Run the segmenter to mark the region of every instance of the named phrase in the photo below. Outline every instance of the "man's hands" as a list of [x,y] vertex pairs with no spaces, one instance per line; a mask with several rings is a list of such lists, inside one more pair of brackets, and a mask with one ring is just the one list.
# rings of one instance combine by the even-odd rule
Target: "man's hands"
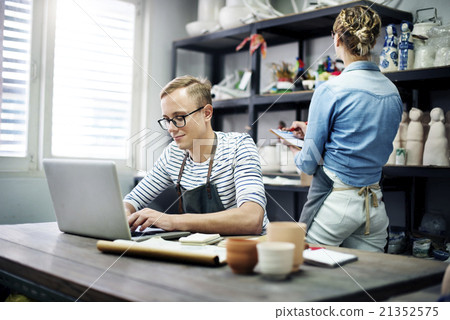
[[157,227],[163,229],[167,231],[171,231],[175,230],[173,226],[172,216],[149,208],[146,208],[139,211],[132,213],[128,216],[128,221],[131,231],[135,231],[140,225],[140,230],[144,230],[148,227]]

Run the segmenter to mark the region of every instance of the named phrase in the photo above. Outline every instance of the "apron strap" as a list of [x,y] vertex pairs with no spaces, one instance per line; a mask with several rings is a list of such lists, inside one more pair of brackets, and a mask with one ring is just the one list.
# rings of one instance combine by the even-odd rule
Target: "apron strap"
[[[215,132],[214,133],[214,139],[213,146],[211,152],[209,165],[206,184],[208,194],[208,198],[210,199],[212,198],[210,182],[210,177],[212,170],[213,162],[217,145],[217,136]],[[176,187],[179,199],[179,213],[183,213],[183,204],[182,199],[181,184],[180,184],[185,165],[189,154],[187,151],[186,153],[181,166],[177,180]]]
[[210,160],[209,165],[207,177],[206,187],[207,185],[208,198],[211,199],[212,197],[211,193],[210,178],[212,170],[213,162],[217,145],[217,139],[215,138],[213,146],[211,152]]
[[186,153],[180,169],[176,185],[176,188],[178,196],[179,208],[178,210],[180,214],[183,213],[183,205],[182,196],[181,187],[180,183],[182,175],[189,153],[187,151]]
[[364,195],[365,199],[366,222],[365,225],[365,235],[369,235],[370,233],[370,202],[369,197],[371,194],[372,198],[372,206],[374,207],[378,207],[378,200],[376,194],[372,191],[375,190],[379,190],[380,188],[381,187],[377,184],[373,184],[375,185],[365,186],[360,188],[358,187],[351,187],[333,188],[332,192],[333,191],[357,190],[358,190],[358,195],[360,196]]

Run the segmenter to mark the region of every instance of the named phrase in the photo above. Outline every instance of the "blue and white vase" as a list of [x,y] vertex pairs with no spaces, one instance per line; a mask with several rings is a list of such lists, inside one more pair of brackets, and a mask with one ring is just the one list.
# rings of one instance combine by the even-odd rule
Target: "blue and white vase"
[[413,69],[414,63],[414,45],[411,32],[413,30],[413,26],[411,22],[407,21],[402,21],[401,28],[402,33],[401,34],[398,46],[399,56],[399,65],[398,70],[408,70]]
[[398,41],[397,32],[396,28],[394,24],[391,24],[386,27],[386,32],[384,46],[380,54],[380,60],[379,67],[382,72],[389,71],[398,71]]

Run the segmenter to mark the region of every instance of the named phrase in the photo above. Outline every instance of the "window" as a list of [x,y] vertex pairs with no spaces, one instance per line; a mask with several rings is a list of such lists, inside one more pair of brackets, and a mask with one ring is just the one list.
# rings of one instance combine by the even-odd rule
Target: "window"
[[0,95],[1,100],[0,113],[0,156],[5,157],[25,157],[27,152],[29,93],[31,26],[32,8],[32,0],[6,0],[1,8],[0,13],[1,30],[0,43],[1,64],[0,68],[2,76]]
[[132,95],[135,7],[133,3],[116,0],[57,0],[54,58],[52,111],[51,140],[51,152],[52,156],[126,159],[126,144],[130,134]]

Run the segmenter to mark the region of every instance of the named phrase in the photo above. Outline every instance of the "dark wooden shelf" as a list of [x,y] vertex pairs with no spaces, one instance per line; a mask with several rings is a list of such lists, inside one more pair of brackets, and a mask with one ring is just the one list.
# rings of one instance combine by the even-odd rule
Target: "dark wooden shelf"
[[336,17],[343,8],[356,5],[366,5],[371,7],[380,14],[383,26],[392,23],[397,24],[404,20],[412,21],[413,17],[411,13],[399,10],[389,7],[364,0],[350,2],[340,5],[327,7],[306,12],[295,14],[286,15],[278,18],[263,20],[236,28],[223,30],[216,32],[199,36],[178,40],[173,43],[175,49],[183,49],[207,53],[224,54],[234,52],[236,47],[242,40],[253,32],[262,34],[269,46],[282,44],[323,36],[330,35],[333,24]]
[[228,29],[195,37],[187,38],[179,40],[173,42],[174,49],[182,49],[206,53],[221,54],[231,53],[236,51],[236,48],[242,41],[244,39],[250,35],[252,25],[250,24],[238,28]]
[[279,18],[264,20],[256,23],[256,28],[260,34],[262,33],[268,45],[277,45],[291,42],[295,40],[303,40],[330,35],[335,19],[341,10],[348,7],[358,5],[365,5],[369,6],[379,13],[382,20],[382,25],[397,24],[404,20],[412,21],[413,18],[411,13],[395,9],[368,1],[353,1],[340,5],[327,7],[306,12],[295,14],[287,15]]
[[450,79],[450,66],[446,66],[442,67],[437,67],[418,69],[408,70],[393,72],[385,72],[384,75],[397,85],[404,87],[417,88],[448,88],[448,83]]
[[246,110],[250,102],[250,98],[248,97],[246,98],[237,98],[233,99],[217,100],[213,101],[213,105],[214,109],[227,109],[240,108],[244,107]]
[[450,167],[425,166],[398,166],[392,165],[394,166],[387,166],[383,167],[383,172],[385,176],[390,177],[418,177],[441,178],[450,178]]
[[309,103],[312,97],[314,90],[306,90],[304,91],[290,92],[282,94],[268,94],[256,95],[253,99],[254,104],[257,105],[283,104],[290,103]]

